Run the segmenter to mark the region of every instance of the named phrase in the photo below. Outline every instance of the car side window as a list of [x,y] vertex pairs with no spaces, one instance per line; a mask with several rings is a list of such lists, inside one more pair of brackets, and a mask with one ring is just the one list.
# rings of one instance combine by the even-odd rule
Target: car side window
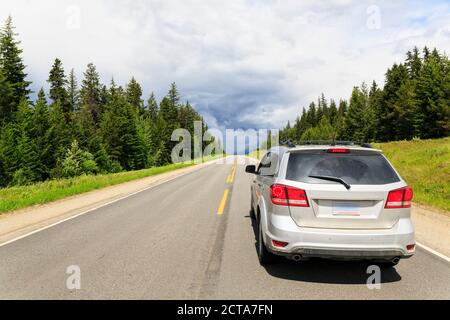
[[257,173],[260,174],[261,174],[261,171],[265,169],[263,168],[270,168],[271,164],[271,153],[269,152],[267,153],[266,153],[260,162],[257,169]]
[[270,176],[275,174],[276,163],[275,154],[268,152],[264,158],[262,159],[260,164],[258,173],[262,175]]

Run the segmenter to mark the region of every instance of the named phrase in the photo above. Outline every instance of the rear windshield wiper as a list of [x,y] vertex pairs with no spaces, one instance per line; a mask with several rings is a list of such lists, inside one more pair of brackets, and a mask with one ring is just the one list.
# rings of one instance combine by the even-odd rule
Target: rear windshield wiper
[[312,175],[311,175],[308,176],[308,177],[331,181],[338,182],[344,185],[348,191],[351,187],[350,184],[349,184],[344,180],[340,178],[331,176]]

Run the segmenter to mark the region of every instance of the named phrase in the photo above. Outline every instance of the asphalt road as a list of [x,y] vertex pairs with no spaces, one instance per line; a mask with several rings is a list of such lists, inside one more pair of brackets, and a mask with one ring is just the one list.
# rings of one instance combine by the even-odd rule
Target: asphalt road
[[[234,165],[211,165],[196,171],[21,239],[0,247],[0,298],[49,299],[301,299],[411,299],[450,298],[450,264],[419,248],[413,258],[401,261],[398,267],[381,271],[381,289],[370,289],[366,286],[368,262],[336,262],[321,260],[296,263],[287,260],[266,268],[260,266],[257,259],[252,221],[249,217],[249,185],[252,177],[244,172],[244,166],[238,164],[233,182],[226,183]],[[81,290],[69,290],[66,285],[69,276],[66,272],[70,265],[79,265]],[[220,202],[224,202],[223,214],[217,215]],[[229,190],[227,201],[222,201],[225,189]]]

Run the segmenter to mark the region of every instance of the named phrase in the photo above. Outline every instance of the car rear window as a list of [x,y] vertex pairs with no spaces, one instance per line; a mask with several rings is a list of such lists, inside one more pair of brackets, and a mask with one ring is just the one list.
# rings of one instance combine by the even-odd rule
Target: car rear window
[[399,177],[388,162],[381,154],[377,153],[360,150],[352,150],[349,154],[327,153],[325,149],[324,150],[310,151],[294,152],[290,154],[287,170],[286,179],[291,180],[309,183],[334,183],[332,182],[310,177],[311,175],[322,176],[329,176],[341,178],[350,184],[361,185],[373,184],[378,185],[392,183],[400,181]]

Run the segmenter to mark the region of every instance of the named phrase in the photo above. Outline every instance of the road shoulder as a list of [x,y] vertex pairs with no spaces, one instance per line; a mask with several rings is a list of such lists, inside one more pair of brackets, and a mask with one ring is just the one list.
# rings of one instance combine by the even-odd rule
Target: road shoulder
[[414,204],[412,210],[412,217],[415,227],[415,235],[418,242],[450,258],[450,217],[441,213],[433,211],[432,209]]

